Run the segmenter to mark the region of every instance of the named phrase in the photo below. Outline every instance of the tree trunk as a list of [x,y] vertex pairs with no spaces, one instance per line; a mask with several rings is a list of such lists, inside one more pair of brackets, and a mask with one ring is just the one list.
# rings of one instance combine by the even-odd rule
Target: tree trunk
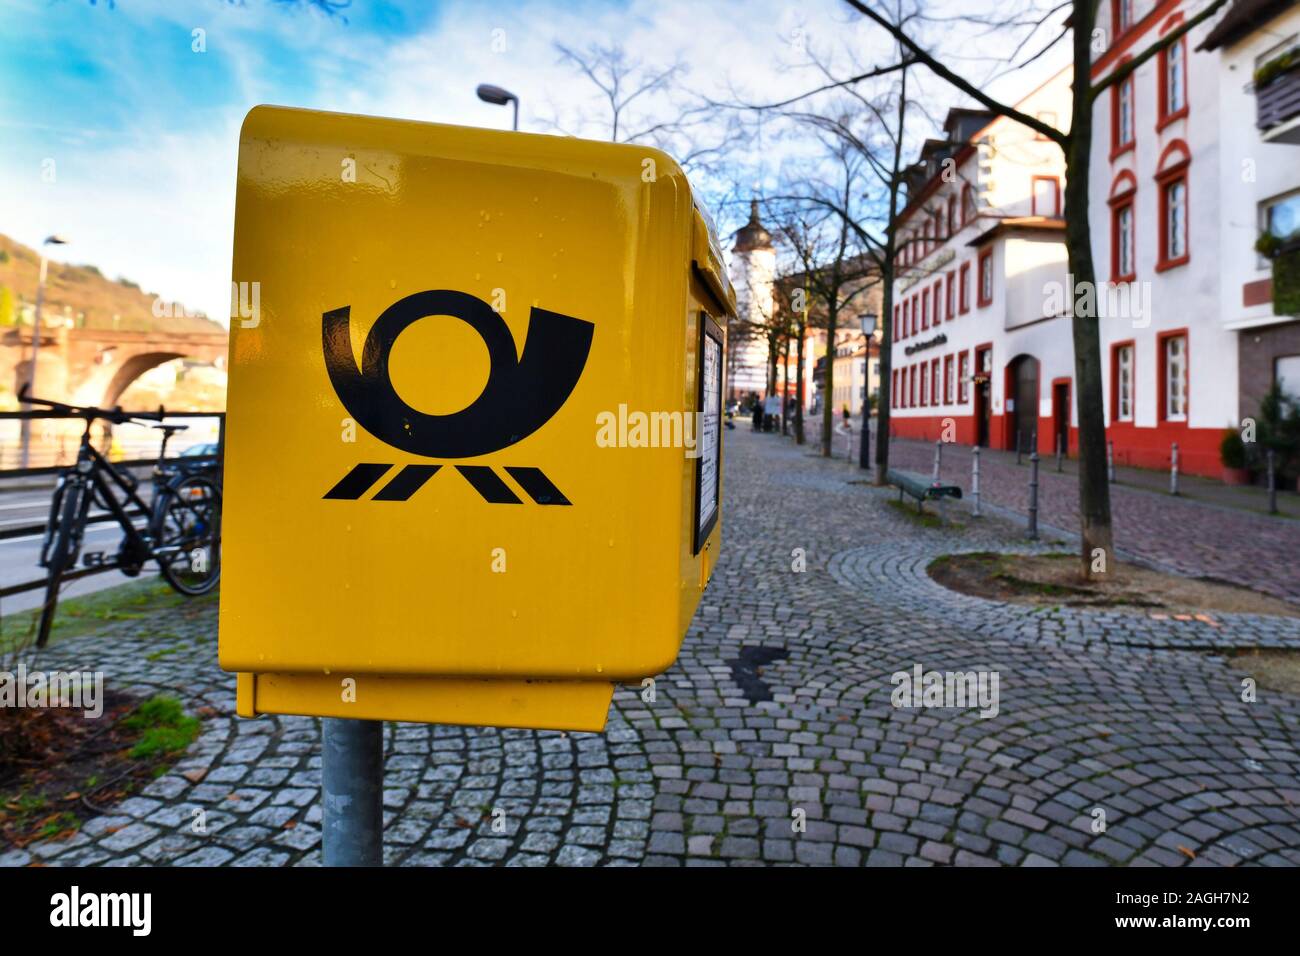
[[[877,429],[875,455],[875,484],[884,486],[889,466],[889,451],[890,417],[893,397],[892,390],[892,351],[893,331],[892,327],[893,303],[893,255],[887,252],[882,277],[882,300],[880,321],[882,336],[879,354],[880,376],[879,396],[877,403]],[[892,251],[892,238],[887,240]]]
[[833,428],[835,412],[833,394],[834,377],[835,337],[837,320],[836,309],[830,308],[827,315],[827,341],[823,390],[822,430],[821,453],[822,457],[831,457],[833,444]]
[[795,440],[797,445],[803,445],[805,441],[803,412],[804,406],[804,350],[805,326],[801,325],[798,328],[798,337],[796,347],[797,365],[796,374]]
[[[1108,574],[1114,561],[1108,474],[1106,463],[1106,440],[1097,305],[1098,300],[1089,218],[1089,175],[1093,133],[1090,88],[1093,3],[1079,0],[1074,5],[1075,28],[1073,35],[1074,75],[1074,102],[1066,161],[1065,211],[1067,252],[1073,288],[1068,291],[1071,304],[1079,441],[1079,497],[1081,521],[1082,578]],[[1078,309],[1079,297],[1088,290],[1092,308]]]
[[781,432],[782,436],[788,435],[788,409],[789,377],[788,362],[790,346],[790,340],[788,336],[783,336],[782,343],[782,360],[781,419]]

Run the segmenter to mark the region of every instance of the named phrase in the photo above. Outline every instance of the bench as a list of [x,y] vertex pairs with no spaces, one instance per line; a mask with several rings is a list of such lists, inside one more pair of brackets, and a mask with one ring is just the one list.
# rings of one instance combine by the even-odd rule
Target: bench
[[917,502],[918,513],[922,513],[924,500],[938,500],[946,497],[958,499],[962,498],[962,490],[958,485],[945,484],[939,481],[925,479],[902,472],[891,469],[886,474],[886,482],[899,488],[901,502],[904,494],[911,495]]

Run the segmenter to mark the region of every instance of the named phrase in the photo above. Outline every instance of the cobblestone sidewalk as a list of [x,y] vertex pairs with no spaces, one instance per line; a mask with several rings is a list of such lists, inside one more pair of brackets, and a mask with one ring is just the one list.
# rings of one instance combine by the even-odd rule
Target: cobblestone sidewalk
[[[1300,571],[1296,567],[1296,555],[1300,553],[1300,520],[1229,509],[1143,489],[1115,484],[1110,487],[1116,548],[1191,576],[1208,576],[1242,584],[1300,604]],[[1028,465],[1016,466],[1012,455],[981,455],[981,499],[1026,516],[1028,507]],[[1051,458],[1040,465],[1040,521],[1077,535],[1079,524],[1077,474],[1056,474]],[[896,439],[891,442],[891,464],[901,469],[932,475],[934,444]],[[945,445],[941,461],[941,477],[969,491],[971,483],[971,449],[967,446]]]
[[[1098,624],[1028,625],[1019,609],[949,594],[923,576],[927,555],[976,547],[1024,548],[1018,529],[991,519],[939,530],[923,528],[891,505],[893,495],[859,484],[844,461],[824,462],[778,436],[728,431],[723,556],[675,666],[659,680],[653,704],[632,687],[617,691],[606,734],[568,734],[397,724],[386,727],[386,859],[401,865],[702,865],[788,863],[858,865],[1176,865],[1300,864],[1300,698],[1261,690],[1257,703],[1241,701],[1241,675],[1217,655],[1161,640],[1176,628],[1109,616]],[[4,865],[318,865],[320,860],[319,725],[310,718],[235,719],[233,678],[217,670],[214,613],[179,632],[171,620],[118,621],[97,634],[51,648],[42,665],[103,670],[116,685],[176,693],[191,710],[209,706],[201,737],[173,770],[69,839],[0,855]],[[1000,690],[996,716],[981,718],[976,708],[895,708],[890,675],[919,665],[926,671],[996,671]],[[1291,643],[1291,623],[1247,616],[1224,624],[1222,644],[1252,641],[1254,632]],[[1293,550],[1281,580],[1297,592]],[[205,832],[192,826],[201,809]]]

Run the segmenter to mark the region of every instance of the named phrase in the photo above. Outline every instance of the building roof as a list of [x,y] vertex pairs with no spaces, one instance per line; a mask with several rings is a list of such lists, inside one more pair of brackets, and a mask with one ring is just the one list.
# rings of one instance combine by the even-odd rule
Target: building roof
[[996,224],[970,241],[968,245],[974,247],[981,246],[993,239],[1011,232],[1019,231],[1064,232],[1066,227],[1065,221],[1061,218],[1037,216],[1010,217],[999,220]]
[[758,212],[758,202],[755,198],[751,203],[751,215],[749,221],[734,234],[735,241],[733,252],[746,252],[756,250],[769,250],[773,248],[770,233],[760,222]]
[[1201,50],[1212,50],[1235,43],[1250,33],[1265,26],[1270,21],[1296,4],[1299,0],[1233,0],[1227,12],[1196,49]]

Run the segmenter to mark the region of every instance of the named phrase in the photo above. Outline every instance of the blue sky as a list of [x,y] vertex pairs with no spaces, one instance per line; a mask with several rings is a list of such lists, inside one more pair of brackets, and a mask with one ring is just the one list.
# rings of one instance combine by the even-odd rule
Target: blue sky
[[[234,181],[239,126],[249,107],[269,103],[482,126],[508,127],[511,111],[477,101],[474,86],[489,81],[521,93],[521,126],[551,132],[556,117],[568,128],[597,109],[590,86],[558,61],[554,45],[620,44],[647,62],[666,63],[678,56],[691,65],[687,86],[723,98],[736,87],[761,100],[808,88],[810,77],[791,54],[791,37],[800,30],[811,45],[853,37],[844,6],[836,0],[500,0],[355,0],[340,18],[274,0],[117,0],[111,8],[101,0],[5,0],[0,6],[0,231],[32,246],[54,231],[73,240],[57,254],[68,261],[94,263],[109,277],[125,275],[151,291],[224,319],[228,304]],[[777,159],[751,154],[745,160],[770,173]],[[936,89],[936,110],[954,98],[947,89]],[[194,52],[195,30],[202,30],[205,52]],[[42,175],[52,162],[53,182]]]

